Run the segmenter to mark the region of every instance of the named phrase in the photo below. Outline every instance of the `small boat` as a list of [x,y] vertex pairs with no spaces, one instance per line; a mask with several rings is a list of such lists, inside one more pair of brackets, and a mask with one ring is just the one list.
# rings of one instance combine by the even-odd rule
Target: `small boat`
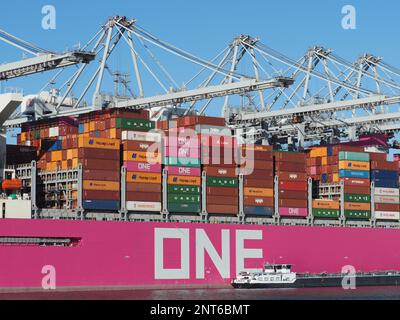
[[328,287],[371,286],[395,286],[400,285],[400,271],[359,272],[353,274],[331,273],[322,273],[314,274],[308,273],[298,274],[292,271],[292,264],[264,264],[262,272],[240,272],[236,278],[232,280],[231,285],[235,288],[295,288],[318,287]]

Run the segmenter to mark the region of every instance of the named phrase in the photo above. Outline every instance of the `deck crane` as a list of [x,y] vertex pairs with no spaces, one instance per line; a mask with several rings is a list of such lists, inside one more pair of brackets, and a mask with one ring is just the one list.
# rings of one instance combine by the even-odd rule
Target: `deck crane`
[[[74,65],[81,64],[85,65],[91,62],[95,57],[94,53],[81,50],[76,50],[64,53],[59,53],[51,52],[19,38],[5,31],[0,29],[0,40],[21,50],[26,54],[32,55],[32,57],[9,63],[0,64],[0,81],[10,80],[19,77],[26,76],[41,72],[48,71],[58,68],[62,68]],[[0,180],[3,176],[3,169],[5,165],[6,147],[6,138],[2,128],[4,124],[20,105],[23,99],[22,94],[17,92],[0,94]]]

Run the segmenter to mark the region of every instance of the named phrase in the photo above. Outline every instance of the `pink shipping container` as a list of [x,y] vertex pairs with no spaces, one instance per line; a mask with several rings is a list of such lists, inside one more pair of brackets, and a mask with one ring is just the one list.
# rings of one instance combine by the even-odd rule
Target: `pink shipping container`
[[279,213],[281,216],[294,217],[307,217],[308,213],[308,212],[307,208],[279,208]]
[[198,137],[197,136],[193,136],[177,135],[174,135],[167,137],[164,139],[164,143],[165,147],[178,147],[195,148],[199,148],[200,146],[200,141]]
[[201,172],[200,168],[187,167],[177,166],[167,166],[165,167],[170,175],[187,176],[201,176]]
[[160,173],[162,169],[161,168],[161,164],[153,164],[141,162],[127,161],[124,162],[124,167],[126,167],[127,171],[134,172],[143,172],[156,173]]
[[171,146],[167,148],[165,148],[165,156],[169,157],[185,157],[199,159],[200,157],[200,150],[199,148],[179,147],[175,146]]

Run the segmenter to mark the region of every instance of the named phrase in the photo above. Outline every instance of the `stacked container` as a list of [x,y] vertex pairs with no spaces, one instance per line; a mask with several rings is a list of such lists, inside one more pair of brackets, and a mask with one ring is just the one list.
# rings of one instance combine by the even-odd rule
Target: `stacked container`
[[161,133],[154,133],[134,131],[126,131],[122,133],[123,165],[126,169],[126,209],[129,211],[160,212],[162,199],[162,187],[161,146]]
[[371,155],[371,179],[374,183],[374,188],[375,218],[381,220],[399,220],[400,218],[399,191],[398,166],[396,162],[386,161],[386,154],[380,154],[376,153]]
[[340,217],[340,201],[338,200],[324,199],[315,199],[317,200],[313,200],[312,209],[312,211],[313,217],[318,218],[331,218],[336,219]]
[[230,132],[225,132],[225,135],[221,134],[203,134],[201,137],[203,170],[207,175],[206,186],[207,184],[207,211],[209,214],[228,215],[237,215],[239,211],[238,184],[237,155],[236,156],[237,144],[236,139],[230,135]]
[[346,219],[370,219],[371,215],[370,177],[370,157],[369,153],[357,152],[339,151],[339,178],[344,180],[344,211]]
[[185,127],[170,128],[167,136],[164,141],[165,149],[165,156],[163,161],[168,174],[167,187],[167,192],[168,211],[174,213],[200,213],[201,209],[201,175],[200,152],[200,142],[197,135],[192,131],[186,130]]
[[240,171],[243,175],[244,197],[244,212],[246,216],[258,216],[271,217],[274,213],[274,166],[272,148],[273,147],[260,145],[243,145],[239,148],[241,152]]
[[120,189],[120,140],[116,139],[95,138],[80,136],[78,145],[79,149],[79,161],[82,165],[83,172],[82,189],[82,193],[83,197],[82,201],[83,209],[88,210],[100,210],[115,211],[119,209]]
[[279,194],[279,214],[283,217],[307,217],[308,213],[308,189],[306,165],[306,154],[297,152],[274,152],[275,170],[275,175],[278,176],[279,182],[278,190]]

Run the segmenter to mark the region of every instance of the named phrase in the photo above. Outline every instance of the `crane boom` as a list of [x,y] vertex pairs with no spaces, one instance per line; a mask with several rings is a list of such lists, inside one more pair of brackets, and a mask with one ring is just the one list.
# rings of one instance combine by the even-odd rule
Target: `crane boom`
[[48,53],[29,58],[23,60],[0,65],[0,80],[7,80],[18,77],[30,75],[36,73],[69,66],[82,63],[88,63],[95,59],[95,53],[79,51],[73,51],[68,53],[60,54]]

